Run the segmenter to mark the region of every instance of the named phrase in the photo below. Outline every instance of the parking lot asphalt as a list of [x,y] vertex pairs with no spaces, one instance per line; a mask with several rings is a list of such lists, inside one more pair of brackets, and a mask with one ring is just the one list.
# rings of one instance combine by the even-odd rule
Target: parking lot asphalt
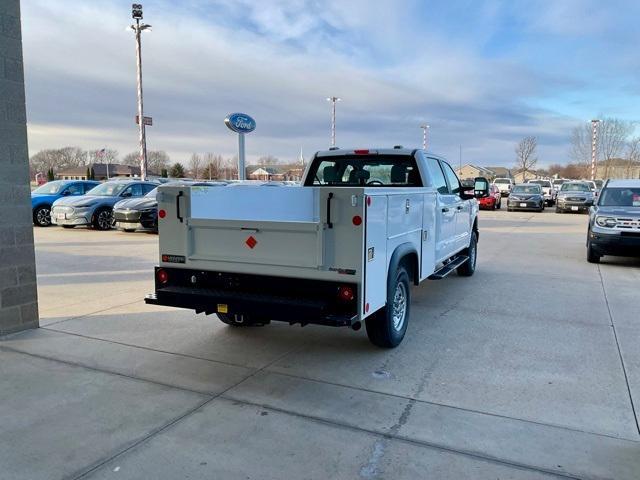
[[142,298],[153,289],[153,269],[157,256],[157,236],[145,233],[102,232],[85,229],[35,228],[41,328],[6,337],[0,341],[0,462],[3,479],[166,479],[189,478],[252,479],[370,479],[465,478],[534,479],[541,478],[640,479],[640,369],[639,260],[605,257],[601,266],[586,263],[586,215],[508,212],[504,210],[481,212],[478,266],[475,276],[428,281],[413,289],[412,317],[404,343],[393,351],[372,347],[363,331],[274,323],[264,328],[237,329],[189,311],[144,305]]

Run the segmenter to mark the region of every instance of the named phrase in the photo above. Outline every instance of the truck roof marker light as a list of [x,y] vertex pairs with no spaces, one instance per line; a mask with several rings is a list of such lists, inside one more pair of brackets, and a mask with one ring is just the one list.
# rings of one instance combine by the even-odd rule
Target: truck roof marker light
[[163,219],[164,218],[166,217],[166,211],[164,209],[160,209],[158,213],[159,218]]
[[370,308],[369,303],[366,303],[365,306],[365,312],[368,312]]
[[372,201],[371,197],[367,197],[367,206],[370,206],[372,202]]
[[365,155],[369,154],[369,150],[367,149],[356,149],[355,151],[354,149],[354,154],[359,155]]
[[352,221],[353,225],[358,226],[360,226],[362,223],[362,217],[358,215],[355,215],[352,219]]

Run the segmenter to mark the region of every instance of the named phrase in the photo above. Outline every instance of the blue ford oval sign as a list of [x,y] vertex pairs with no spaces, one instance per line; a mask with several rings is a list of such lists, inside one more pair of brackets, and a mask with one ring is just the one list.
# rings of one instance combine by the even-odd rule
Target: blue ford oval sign
[[246,114],[242,113],[232,113],[227,116],[224,121],[226,126],[231,130],[237,133],[249,133],[256,129],[256,123],[254,119],[250,116]]

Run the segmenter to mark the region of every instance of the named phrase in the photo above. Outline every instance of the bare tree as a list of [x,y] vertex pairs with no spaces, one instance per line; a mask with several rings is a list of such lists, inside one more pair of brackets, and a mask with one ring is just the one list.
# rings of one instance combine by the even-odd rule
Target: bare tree
[[[169,169],[170,157],[165,151],[155,151],[147,151],[147,163],[149,172],[155,174],[159,175],[163,169]],[[122,162],[123,164],[133,166],[140,166],[140,155],[139,150],[128,154],[123,157]]]
[[522,171],[523,175],[523,180],[526,181],[527,173],[533,171],[536,165],[538,160],[536,155],[537,141],[536,137],[530,136],[522,139],[518,144],[515,150],[516,156],[516,169]]
[[261,165],[266,166],[275,165],[279,164],[279,160],[278,158],[271,155],[265,155],[267,156],[263,156],[258,159],[258,164]]
[[204,175],[208,174],[210,180],[213,179],[219,179],[223,177],[224,160],[221,155],[216,155],[210,152],[204,153],[204,163],[206,171]]
[[105,148],[103,149],[90,150],[87,152],[88,156],[88,164],[101,163],[117,163],[118,159],[118,151],[114,149]]
[[55,171],[87,165],[87,152],[77,147],[64,147],[59,149],[49,149],[43,150],[37,153],[30,158],[30,167],[32,172],[45,172],[52,168]]
[[627,159],[625,177],[628,178],[633,178],[632,171],[633,173],[633,167],[638,165],[640,162],[640,135],[631,139],[627,143],[627,149],[626,155]]
[[579,168],[580,172],[578,176],[586,178],[589,177],[591,161],[592,143],[592,128],[590,124],[584,124],[573,128],[571,138],[570,156],[574,163],[573,172],[577,168]]
[[613,159],[620,158],[625,148],[627,139],[633,131],[634,126],[632,122],[614,118],[605,118],[600,121],[598,128],[598,152],[601,156],[604,167],[604,173],[602,177],[606,179],[609,177],[611,164]]
[[238,179],[238,158],[236,154],[232,157],[226,159],[224,163],[225,179]]
[[200,171],[203,163],[202,158],[199,154],[193,153],[190,158],[189,163],[189,168],[192,176],[195,179],[199,178]]

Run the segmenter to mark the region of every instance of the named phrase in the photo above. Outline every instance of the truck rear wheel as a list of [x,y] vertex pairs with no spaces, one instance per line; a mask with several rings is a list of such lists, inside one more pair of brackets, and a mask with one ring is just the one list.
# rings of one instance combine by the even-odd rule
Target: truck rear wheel
[[376,312],[366,319],[366,329],[369,340],[375,345],[384,348],[393,348],[400,344],[405,335],[408,323],[410,312],[410,302],[411,300],[409,276],[404,266],[400,265],[394,273],[393,271],[388,284],[386,306]]
[[217,315],[222,322],[228,325],[236,327],[260,326],[264,326],[270,323],[270,321],[265,319],[259,318],[250,317],[246,315],[237,315],[229,314],[217,313]]

